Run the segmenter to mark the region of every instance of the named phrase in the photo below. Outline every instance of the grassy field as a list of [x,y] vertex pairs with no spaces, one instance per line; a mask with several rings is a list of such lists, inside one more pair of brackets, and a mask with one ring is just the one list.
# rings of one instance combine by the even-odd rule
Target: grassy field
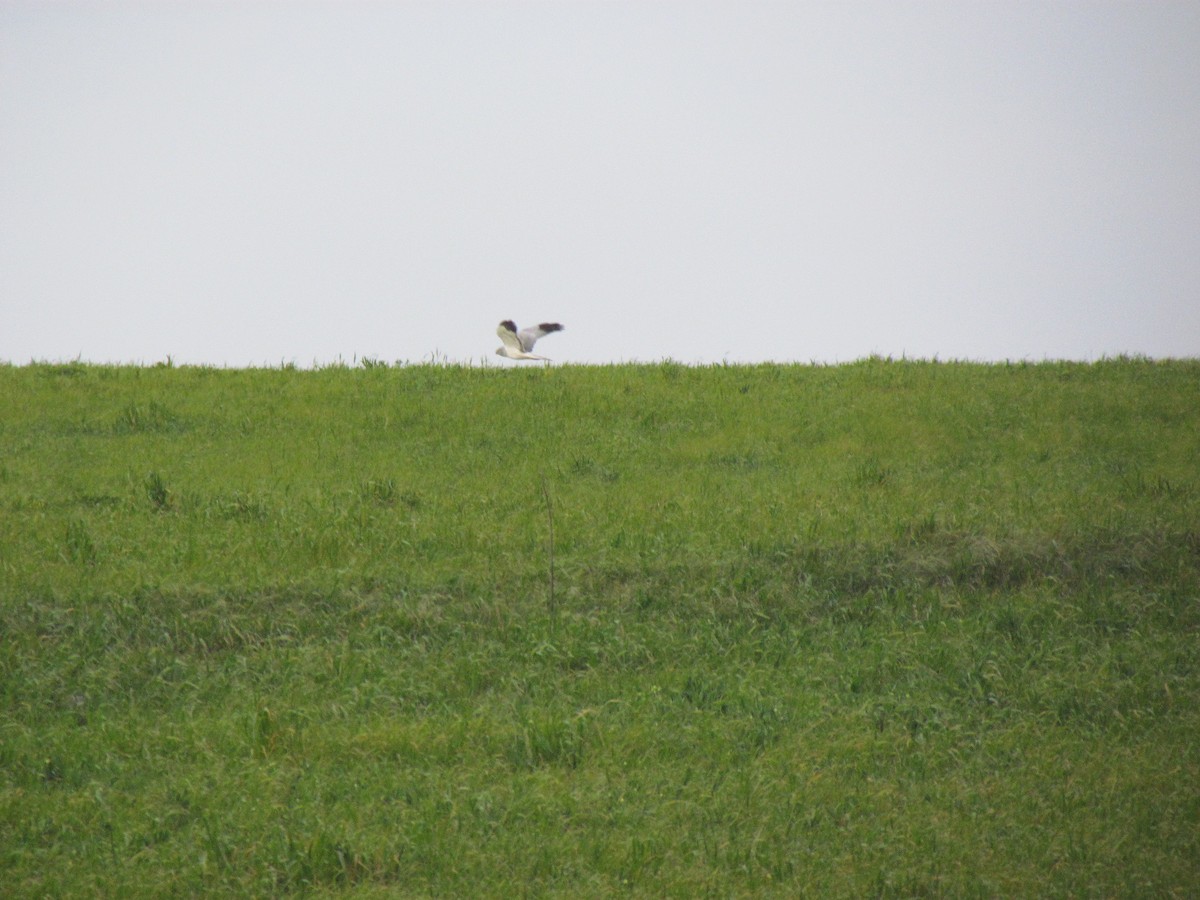
[[312,371],[58,365],[0,366],[0,894],[6,896],[329,895],[396,896],[1193,896],[1200,881],[1200,362],[1115,359],[1091,364],[986,365],[875,360],[840,366],[332,367]]

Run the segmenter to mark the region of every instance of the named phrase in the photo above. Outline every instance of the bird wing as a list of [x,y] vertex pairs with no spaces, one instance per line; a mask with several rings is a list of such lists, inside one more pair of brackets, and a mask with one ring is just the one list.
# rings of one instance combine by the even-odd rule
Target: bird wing
[[518,336],[515,324],[510,320],[506,320],[501,322],[497,329],[497,333],[505,347],[513,351],[520,352],[524,352],[521,339]]
[[541,323],[536,326],[532,326],[521,330],[518,334],[521,345],[525,352],[531,351],[536,341],[547,334],[563,330],[564,326],[558,323]]

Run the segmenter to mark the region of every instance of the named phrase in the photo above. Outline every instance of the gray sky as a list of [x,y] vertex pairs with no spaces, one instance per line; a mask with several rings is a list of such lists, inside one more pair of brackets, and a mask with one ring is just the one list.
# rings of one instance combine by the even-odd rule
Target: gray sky
[[1200,355],[1200,3],[1193,2],[553,2],[0,2],[0,361],[65,360],[307,366],[344,359],[492,361],[499,319],[566,323],[537,349],[562,362],[846,361],[872,354],[978,360]]

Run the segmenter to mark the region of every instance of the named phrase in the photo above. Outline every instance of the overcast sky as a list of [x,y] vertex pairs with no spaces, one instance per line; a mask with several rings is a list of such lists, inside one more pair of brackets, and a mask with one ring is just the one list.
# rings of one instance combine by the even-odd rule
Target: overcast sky
[[564,322],[538,349],[561,362],[847,361],[870,355],[982,360],[1200,355],[1200,2],[1178,2],[592,2],[0,2],[0,359],[241,365],[317,364],[355,359],[493,361],[498,320]]

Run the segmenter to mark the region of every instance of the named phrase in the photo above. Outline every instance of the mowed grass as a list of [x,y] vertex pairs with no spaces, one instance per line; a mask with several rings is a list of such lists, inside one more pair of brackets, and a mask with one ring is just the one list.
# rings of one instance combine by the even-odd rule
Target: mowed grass
[[840,366],[640,366],[485,369],[438,366],[239,370],[41,365],[0,367],[0,893],[6,896],[321,895],[410,896],[1194,896],[1200,873],[1200,362],[1119,359],[1090,364],[987,365],[875,360]]

